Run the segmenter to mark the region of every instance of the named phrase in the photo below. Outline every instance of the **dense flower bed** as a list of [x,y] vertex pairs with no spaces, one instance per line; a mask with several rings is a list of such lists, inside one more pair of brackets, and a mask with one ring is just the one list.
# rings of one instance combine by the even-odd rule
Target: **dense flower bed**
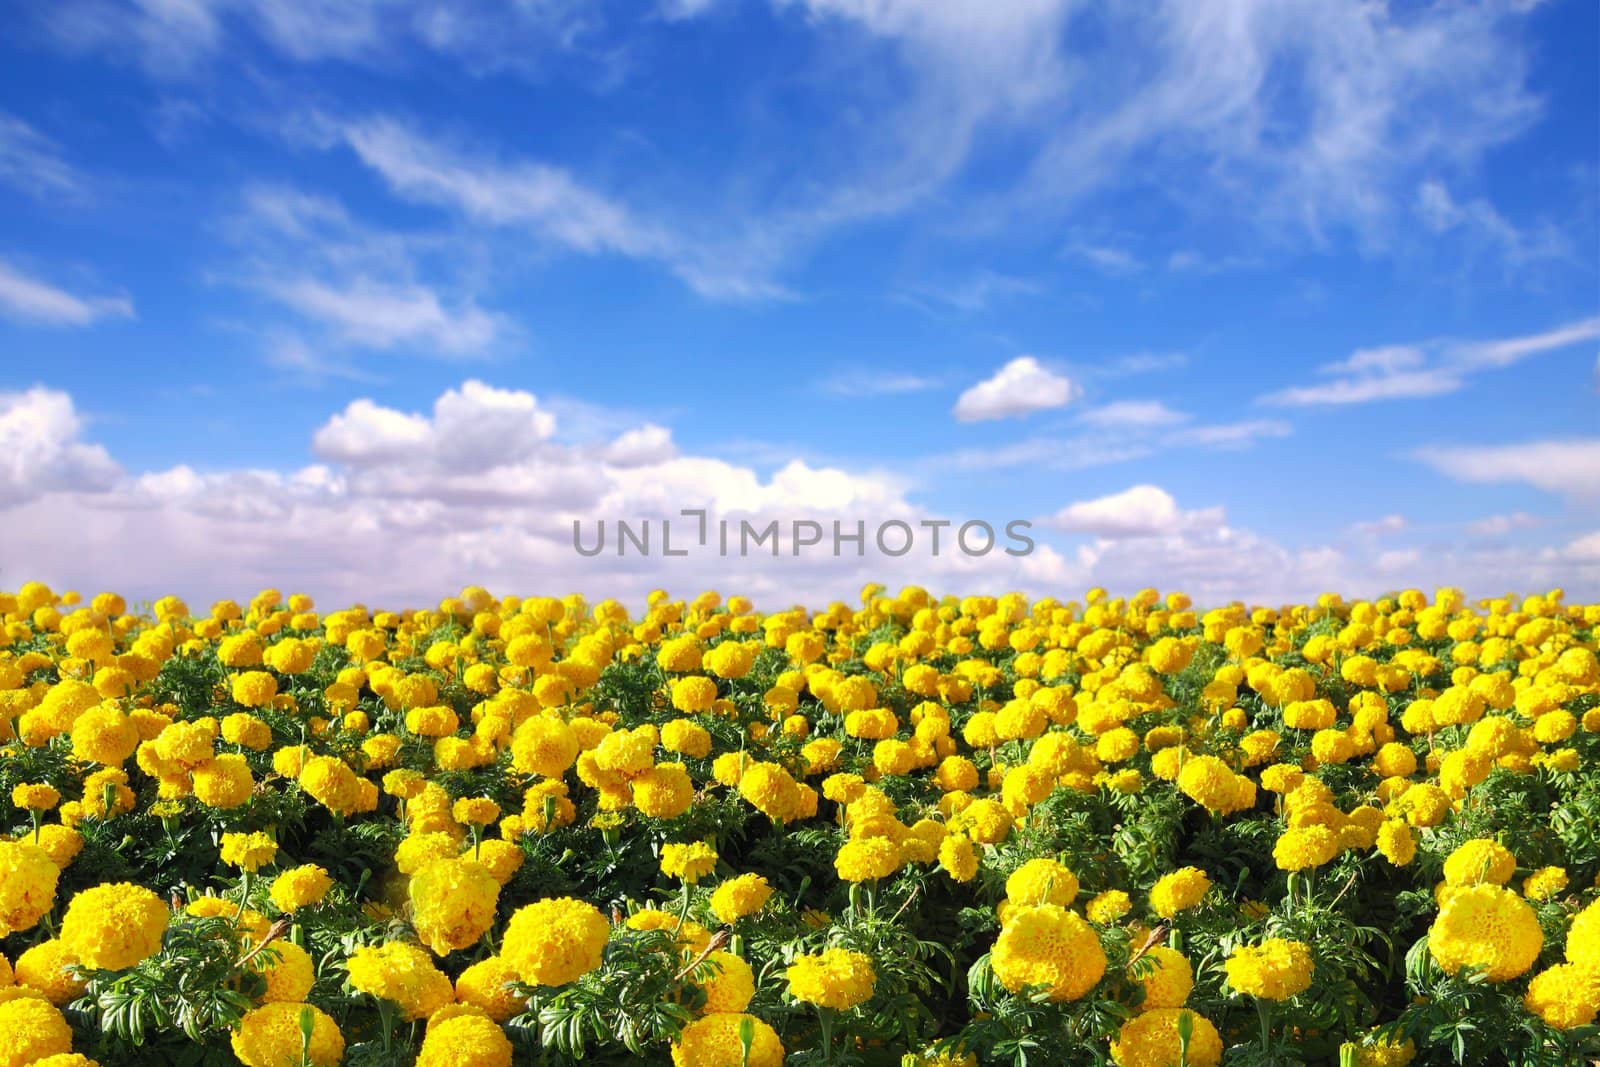
[[135,612],[112,593],[81,600],[34,583],[0,597],[0,797],[9,801],[0,867],[0,1064],[476,1065],[669,1062],[681,1067],[798,1064],[1576,1063],[1600,1050],[1600,718],[1599,607],[1565,605],[1561,593],[1470,603],[1458,592],[1197,613],[1181,595],[1061,602],[864,589],[861,604],[759,615],[743,597],[653,598],[640,618],[612,600],[496,598],[473,587],[427,611],[317,613],[308,598],[271,591],[196,613],[172,597]]

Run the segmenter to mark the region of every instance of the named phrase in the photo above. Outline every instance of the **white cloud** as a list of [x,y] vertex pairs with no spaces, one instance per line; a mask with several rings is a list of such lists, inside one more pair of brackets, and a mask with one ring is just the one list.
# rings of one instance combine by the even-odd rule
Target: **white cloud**
[[1086,242],[1076,242],[1067,248],[1069,254],[1081,259],[1103,273],[1115,276],[1129,275],[1142,271],[1144,267],[1142,260],[1130,250],[1112,245]]
[[1476,483],[1521,483],[1550,492],[1578,498],[1600,497],[1600,438],[1576,438],[1503,445],[1430,446],[1415,451],[1415,458],[1455,480]]
[[1565,547],[1564,553],[1568,558],[1579,561],[1600,562],[1600,530],[1576,538]]
[[1080,390],[1071,380],[1046,369],[1033,356],[1022,356],[1008,362],[994,376],[964,390],[952,411],[959,421],[975,421],[1027,416],[1036,412],[1067,406]]
[[83,424],[69,394],[37,386],[24,392],[0,392],[0,510],[51,492],[104,489],[114,482],[121,472],[103,448],[79,440]]
[[22,120],[0,110],[0,180],[36,197],[54,196],[75,197],[82,195],[85,183],[79,172],[63,158],[58,145]]
[[1492,515],[1469,523],[1466,528],[1473,536],[1488,537],[1498,537],[1513,531],[1535,528],[1542,524],[1542,520],[1536,516],[1520,511],[1507,514]]
[[1102,428],[1145,428],[1171,426],[1186,422],[1191,416],[1167,407],[1164,402],[1152,400],[1137,401],[1116,401],[1085,411],[1079,417],[1080,421]]
[[1351,530],[1358,535],[1373,538],[1382,537],[1403,532],[1410,527],[1409,521],[1401,514],[1390,514],[1375,520],[1362,521],[1352,524]]
[[227,221],[223,232],[240,252],[219,274],[304,319],[314,337],[285,339],[281,326],[268,327],[268,363],[313,377],[360,377],[347,358],[350,349],[403,350],[443,356],[476,356],[517,339],[518,330],[508,317],[480,306],[477,291],[482,279],[474,264],[481,252],[470,238],[370,228],[352,218],[340,202],[287,187],[257,185],[243,191],[239,208]]
[[61,326],[84,326],[106,317],[134,317],[132,301],[125,297],[81,297],[43,281],[25,275],[0,259],[0,313],[13,318]]
[[1487,370],[1505,368],[1535,355],[1564,348],[1600,337],[1600,317],[1573,322],[1538,334],[1484,341],[1437,341],[1357,350],[1347,359],[1322,365],[1317,371],[1333,380],[1313,385],[1291,387],[1258,397],[1257,403],[1297,407],[1359,404],[1382,400],[1426,398],[1453,393],[1464,387],[1471,376]]
[[602,455],[606,462],[618,467],[645,466],[661,463],[673,458],[678,454],[669,429],[655,424],[647,424],[621,434],[607,446]]
[[62,0],[29,12],[62,46],[75,51],[101,50],[138,61],[150,76],[163,79],[192,78],[252,34],[283,57],[300,62],[344,61],[381,66],[406,49],[418,46],[459,59],[474,71],[520,70],[534,72],[547,53],[576,47],[593,22],[591,6],[581,0],[539,0],[525,3],[462,5],[423,0],[141,0],[127,5],[98,0]]
[[1220,525],[1224,519],[1221,507],[1192,511],[1182,511],[1172,496],[1160,487],[1144,484],[1111,495],[1068,505],[1046,520],[1049,525],[1067,532],[1091,534],[1104,540],[1150,537],[1178,532],[1182,530]]
[[[528,393],[469,382],[441,396],[427,413],[404,412],[368,399],[353,402],[322,425],[312,444],[321,462],[289,470],[169,468],[124,476],[104,450],[82,441],[81,421],[67,395],[41,389],[0,398],[0,501],[7,536],[0,538],[0,571],[10,582],[38,578],[60,588],[113,588],[137,598],[177,592],[196,604],[269,586],[312,592],[326,609],[358,601],[372,607],[424,606],[470,582],[504,593],[639,597],[657,586],[685,595],[706,587],[751,594],[764,609],[853,598],[863,582],[916,583],[955,594],[1012,588],[1066,599],[1095,584],[1122,595],[1147,585],[1190,592],[1201,603],[1302,601],[1328,588],[1356,597],[1407,585],[1458,584],[1482,593],[1563,585],[1575,597],[1600,593],[1600,547],[1591,536],[1542,548],[1421,546],[1370,556],[1317,544],[1293,547],[1226,524],[1221,507],[1185,511],[1166,491],[1150,485],[1064,508],[1060,524],[1091,539],[1065,552],[1049,542],[1055,518],[1035,524],[1036,552],[1026,557],[952,555],[947,527],[943,554],[888,558],[875,551],[791,555],[792,531],[783,532],[778,559],[763,550],[734,561],[703,551],[682,559],[662,557],[661,521],[674,519],[674,548],[696,547],[698,528],[679,509],[701,506],[736,523],[809,518],[828,524],[938,518],[909,501],[902,481],[889,472],[853,471],[790,460],[769,477],[714,456],[681,454],[662,425],[646,424],[591,443],[562,443],[547,405]],[[616,556],[614,530],[601,557],[578,557],[571,542],[571,520],[583,519],[589,544],[598,518],[652,521],[652,556]],[[145,546],[136,574],[124,566],[129,542]]]
[[621,199],[592,188],[565,169],[537,161],[504,162],[422,134],[395,119],[383,116],[344,124],[323,119],[312,122],[322,135],[330,133],[346,144],[402,198],[454,210],[479,225],[524,231],[555,247],[586,255],[608,254],[662,264],[700,295],[713,299],[758,300],[784,297],[786,291],[768,278],[773,265],[758,244],[703,242],[688,238],[632,210]]
[[834,395],[852,397],[873,397],[921,392],[940,387],[944,382],[938,377],[906,372],[866,370],[852,370],[838,373],[825,378],[819,385],[823,391]]
[[1426,225],[1436,234],[1464,231],[1471,239],[1491,247],[1511,266],[1519,266],[1535,260],[1564,255],[1568,245],[1559,232],[1549,228],[1525,231],[1509,221],[1485,198],[1475,198],[1463,203],[1457,201],[1444,182],[1431,178],[1418,185],[1417,210]]
[[1259,419],[1187,427],[1166,436],[1163,440],[1168,447],[1191,445],[1219,449],[1238,449],[1251,447],[1258,439],[1287,437],[1293,433],[1292,425],[1281,420]]
[[480,351],[492,345],[504,328],[503,320],[469,303],[452,309],[444,306],[436,292],[422,285],[393,285],[358,276],[342,287],[307,278],[267,284],[266,291],[281,303],[305,316],[328,325],[347,343],[384,350],[401,344],[424,345],[451,355]]

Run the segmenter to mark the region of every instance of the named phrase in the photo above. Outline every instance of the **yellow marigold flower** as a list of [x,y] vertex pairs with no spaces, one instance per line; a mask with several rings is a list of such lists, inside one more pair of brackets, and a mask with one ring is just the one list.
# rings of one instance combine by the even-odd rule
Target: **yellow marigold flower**
[[1267,1000],[1285,1000],[1309,988],[1314,968],[1310,948],[1302,942],[1271,937],[1258,946],[1240,945],[1230,954],[1225,963],[1228,983],[1236,991]]
[[481,826],[489,824],[498,818],[500,811],[498,804],[490,798],[463,798],[456,800],[452,806],[452,816],[458,823],[471,826]]
[[1600,970],[1571,963],[1556,965],[1534,976],[1530,983],[1523,1002],[1527,1010],[1537,1015],[1548,1025],[1560,1030],[1567,1030],[1593,1023],[1600,1012]]
[[680,763],[666,763],[655,765],[632,782],[633,802],[640,812],[652,818],[665,819],[675,818],[687,811],[693,803],[694,786],[685,766]]
[[67,826],[51,824],[40,827],[37,836],[26,838],[47,854],[57,868],[64,870],[76,857],[83,848],[83,836],[75,829]]
[[564,985],[599,967],[611,927],[598,910],[584,902],[564,897],[543,900],[523,907],[512,915],[502,942],[502,955],[515,969],[520,979],[528,984],[554,986]]
[[415,1063],[416,1067],[456,1067],[469,1064],[473,1067],[511,1067],[514,1053],[513,1046],[497,1022],[481,1014],[466,1013],[435,1022],[431,1021]]
[[48,939],[29,948],[18,957],[14,969],[14,977],[19,986],[36,990],[51,1003],[59,1007],[69,1003],[82,994],[87,984],[87,979],[74,977],[74,972],[68,970],[79,962],[71,950],[58,939]]
[[1098,925],[1108,925],[1117,921],[1132,910],[1132,901],[1127,893],[1121,890],[1107,890],[1090,899],[1084,906],[1085,916],[1092,922]]
[[1031,905],[1046,903],[1069,906],[1075,901],[1080,885],[1075,874],[1063,864],[1047,856],[1027,861],[1007,878],[1005,885],[1006,898],[1014,904]]
[[[1192,1067],[1217,1067],[1221,1063],[1223,1048],[1221,1037],[1213,1024],[1202,1016],[1182,1008],[1162,1008],[1141,1013],[1123,1024],[1110,1047],[1113,1062],[1120,1067],[1169,1067],[1182,1061]],[[1179,1030],[1180,1018],[1188,1019],[1190,1035],[1185,1049]]]
[[1324,865],[1336,857],[1340,851],[1339,833],[1321,824],[1287,828],[1278,838],[1273,850],[1274,861],[1280,870],[1297,871]]
[[969,882],[976,876],[979,864],[977,854],[971,840],[963,834],[957,833],[945,834],[940,843],[938,854],[939,865],[957,882]]
[[1485,839],[1473,839],[1457,847],[1445,861],[1443,872],[1446,885],[1464,886],[1488,883],[1498,885],[1505,885],[1515,873],[1516,861],[1511,852],[1497,842]]
[[879,837],[850,839],[841,846],[835,858],[835,869],[841,879],[851,882],[871,881],[887,877],[899,869],[903,862],[903,854],[900,845],[895,840]]
[[222,834],[221,845],[221,858],[223,862],[252,873],[273,860],[279,846],[268,834],[258,832],[246,833],[231,832]]
[[1192,991],[1194,982],[1192,965],[1182,953],[1165,945],[1155,945],[1142,958],[1150,963],[1135,963],[1129,972],[1136,976],[1144,991],[1144,998],[1138,1007],[1142,1011],[1180,1007]]
[[671,703],[674,708],[684,713],[694,713],[708,711],[717,697],[717,685],[712,679],[699,675],[691,675],[675,680],[671,686]]
[[404,942],[392,941],[379,946],[364,946],[356,949],[347,962],[350,986],[357,991],[394,1002],[407,1020],[426,1018],[454,999],[454,991],[449,979],[435,965],[423,948]]
[[1007,838],[1014,824],[1013,816],[1001,803],[990,798],[984,798],[967,805],[952,822],[952,829],[966,833],[973,841],[984,844],[999,844]]
[[731,924],[760,910],[771,898],[773,890],[765,877],[755,873],[747,873],[722,882],[711,895],[710,908],[714,916],[723,924]]
[[85,968],[93,970],[119,970],[133,966],[159,951],[170,917],[166,903],[152,891],[130,883],[107,883],[81,891],[72,900],[61,922],[59,939]]
[[[460,727],[460,719],[456,712],[448,706],[426,704],[410,707],[406,712],[404,721],[406,729],[413,734],[429,738],[440,738],[454,733]],[[408,682],[416,679],[408,678]]]
[[242,755],[230,753],[218,756],[194,769],[191,778],[194,795],[203,803],[212,808],[227,809],[239,806],[250,798],[255,784],[247,762]]
[[512,738],[513,767],[522,773],[539,775],[550,778],[560,778],[574,763],[580,750],[579,739],[569,724],[560,719],[540,715],[529,719],[516,729]]
[[22,783],[12,788],[11,798],[13,805],[22,809],[34,811],[45,811],[53,808],[60,802],[60,792],[51,785],[42,783],[38,784]]
[[304,761],[297,780],[307,794],[333,812],[346,815],[355,812],[361,805],[362,781],[344,761],[332,756],[315,756]]
[[[782,1067],[785,1051],[777,1034],[767,1023],[750,1014],[722,1012],[708,1014],[685,1027],[672,1046],[671,1053],[674,1067]],[[744,1057],[740,1033],[744,1029],[751,1038],[749,1057]]]
[[70,731],[73,743],[74,758],[86,762],[96,762],[107,765],[120,765],[133,755],[140,741],[139,731],[130,718],[114,705],[102,705],[87,710],[75,720]]
[[1212,884],[1205,872],[1195,867],[1184,867],[1160,878],[1150,891],[1150,905],[1157,915],[1163,918],[1171,918],[1181,912],[1199,904]]
[[494,921],[501,883],[481,864],[466,858],[435,859],[412,875],[408,891],[413,913],[413,920],[419,939],[440,957],[473,944],[486,933]]
[[712,745],[710,733],[703,727],[686,719],[675,719],[665,724],[661,730],[661,746],[669,751],[697,759],[702,759],[709,755]]
[[274,879],[270,889],[270,895],[274,905],[287,914],[320,903],[334,883],[329,874],[323,867],[313,864],[305,864],[285,870]]
[[1177,779],[1179,789],[1207,809],[1218,814],[1228,814],[1254,805],[1256,797],[1255,787],[1250,781],[1236,774],[1221,760],[1213,756],[1195,756],[1186,761]]
[[270,943],[267,949],[252,961],[252,968],[266,977],[268,989],[260,998],[265,1002],[303,1002],[315,984],[315,969],[313,960],[307,951],[291,941],[280,939]]
[[1357,1067],[1404,1067],[1415,1058],[1416,1050],[1414,1042],[1410,1039],[1398,1044],[1369,1035],[1363,1043],[1347,1042],[1341,1045],[1341,1052],[1348,1048],[1354,1054]]
[[705,959],[717,969],[713,974],[697,983],[707,997],[700,1014],[735,1012],[743,1012],[753,997],[755,989],[755,975],[749,964],[737,955],[723,951],[713,951]]
[[440,831],[411,834],[400,842],[395,853],[396,868],[402,874],[414,874],[428,864],[440,859],[453,858],[459,853],[459,830],[452,832]]
[[262,671],[246,671],[234,676],[231,683],[231,694],[234,701],[244,707],[257,708],[270,705],[278,692],[277,680],[270,674]]
[[[232,1037],[231,1045],[235,1054],[246,1067],[282,1067],[286,1064],[308,1063],[312,1067],[337,1067],[343,1060],[345,1044],[343,1036],[334,1020],[319,1008],[309,1004],[289,1002],[268,1003],[247,1013]],[[309,1047],[305,1047],[301,1020],[307,1017],[311,1020]]]
[[525,1009],[526,1003],[508,985],[518,979],[514,968],[500,956],[491,956],[467,967],[456,980],[455,991],[458,1002],[480,1009],[497,1022],[505,1022]]
[[1011,909],[992,950],[991,961],[994,973],[1007,989],[1017,993],[1027,987],[1043,987],[1053,1001],[1075,1000],[1085,995],[1102,977],[1107,965],[1106,957],[1095,930],[1078,915],[1053,903]]
[[848,1010],[871,998],[876,979],[871,959],[864,954],[834,947],[817,955],[798,955],[786,973],[790,994],[799,1000],[826,1008]]
[[694,884],[714,870],[718,859],[717,851],[708,841],[687,843],[667,843],[662,848],[660,866],[663,874],[678,879],[687,884]]
[[35,1063],[43,1058],[70,1052],[73,1036],[71,1029],[60,1011],[47,1001],[30,997],[21,997],[0,1003],[0,1060],[7,1067],[18,1067]]
[[[1568,961],[1594,970],[1600,970],[1600,899],[1592,902],[1575,916],[1569,928],[1566,942],[1565,953]],[[1600,885],[1600,876],[1595,881]]]
[[1542,947],[1543,935],[1533,909],[1511,890],[1491,883],[1457,889],[1448,894],[1429,932],[1429,949],[1434,959],[1446,973],[1454,974],[1465,967],[1480,967],[1490,981],[1504,981],[1521,976],[1531,967]]
[[1378,830],[1376,841],[1378,851],[1394,866],[1407,866],[1415,856],[1416,848],[1415,835],[1405,821],[1400,819],[1387,819]]

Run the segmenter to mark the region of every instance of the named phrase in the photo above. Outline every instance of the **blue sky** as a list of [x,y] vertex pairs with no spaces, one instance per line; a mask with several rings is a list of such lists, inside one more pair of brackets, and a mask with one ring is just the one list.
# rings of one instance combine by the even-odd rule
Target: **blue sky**
[[[1129,8],[1051,0],[665,0],[657,5],[541,0],[466,6],[405,0],[67,0],[9,5],[0,54],[0,524],[0,587],[28,578],[201,598],[294,583],[335,598],[432,599],[474,579],[502,591],[745,588],[777,598],[850,595],[864,578],[1076,596],[1086,585],[1183,587],[1207,600],[1283,598],[1456,582],[1482,594],[1565,585],[1573,596],[1600,595],[1599,14],[1580,0],[1462,4],[1174,0]],[[1032,519],[1042,550],[1015,560],[580,560],[569,549],[572,518],[662,516],[702,503],[731,515]]]

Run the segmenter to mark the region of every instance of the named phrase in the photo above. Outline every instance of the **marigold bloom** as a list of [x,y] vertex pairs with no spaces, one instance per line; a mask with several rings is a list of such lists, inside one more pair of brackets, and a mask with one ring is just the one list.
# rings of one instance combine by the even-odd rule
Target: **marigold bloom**
[[159,950],[170,918],[167,904],[152,891],[130,883],[107,883],[84,890],[74,896],[61,922],[60,937],[63,944],[85,968],[95,970],[121,970],[139,963]]
[[1314,966],[1309,946],[1301,942],[1271,937],[1257,946],[1241,945],[1230,954],[1224,965],[1229,985],[1238,992],[1269,1000],[1284,1000],[1301,992],[1310,986]]
[[1543,935],[1533,909],[1514,892],[1499,885],[1482,884],[1457,889],[1448,894],[1429,932],[1429,949],[1434,959],[1445,972],[1453,974],[1465,967],[1480,967],[1489,981],[1504,981],[1521,976],[1531,967],[1542,947]]
[[[1123,1024],[1111,1046],[1112,1060],[1119,1067],[1169,1067],[1182,1061],[1192,1067],[1216,1067],[1221,1063],[1223,1050],[1221,1036],[1210,1021],[1186,1009],[1161,1008],[1139,1014]],[[1189,1019],[1191,1033],[1185,1050],[1179,1031],[1179,1018],[1185,1016]]]
[[841,948],[829,948],[819,955],[799,955],[786,972],[790,992],[796,999],[827,1008],[847,1011],[871,997],[876,979],[871,959],[866,955]]
[[1108,963],[1095,929],[1073,912],[1054,904],[1016,907],[1009,912],[991,954],[991,962],[996,977],[1012,992],[1035,986],[1046,988],[1050,1000],[1061,1001],[1075,1000],[1085,995],[1102,977]]
[[516,971],[521,980],[532,985],[560,986],[576,980],[599,966],[610,931],[609,925],[599,911],[587,903],[570,898],[552,898],[524,906],[512,915],[504,936],[501,955]]
[[[247,1013],[231,1038],[233,1052],[246,1067],[277,1067],[302,1061],[302,1052],[307,1053],[310,1067],[337,1067],[343,1060],[345,1044],[343,1036],[334,1020],[319,1008],[305,1003],[282,1002],[266,1004]],[[312,1020],[309,1048],[303,1048],[302,1019],[307,1016]]]

